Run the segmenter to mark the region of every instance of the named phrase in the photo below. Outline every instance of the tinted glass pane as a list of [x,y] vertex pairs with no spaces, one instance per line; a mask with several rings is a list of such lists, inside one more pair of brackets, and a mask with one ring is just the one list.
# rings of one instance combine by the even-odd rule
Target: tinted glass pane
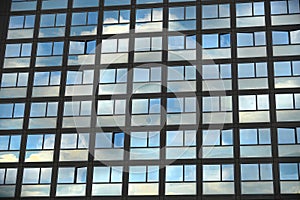
[[99,1],[97,0],[84,0],[86,1],[78,0],[73,0],[73,6],[74,8],[89,7],[97,7],[99,3]]
[[298,164],[296,163],[281,163],[279,164],[280,170],[280,180],[298,180],[299,178]]
[[295,131],[294,129],[284,128],[279,128],[277,129],[278,139],[278,143],[281,144],[292,144],[296,142],[295,139]]
[[218,34],[214,34],[206,35],[204,34],[202,37],[202,43],[203,43],[202,47],[205,48],[217,48],[219,46],[218,39]]
[[236,15],[239,16],[252,16],[252,3],[237,3],[236,6]]
[[271,14],[283,14],[287,13],[287,1],[271,1]]
[[166,181],[183,181],[183,166],[181,165],[177,166],[166,166]]
[[259,173],[258,164],[242,164],[241,167],[241,179],[244,180],[259,180]]
[[251,33],[237,33],[237,45],[240,46],[253,46],[254,44],[253,38],[253,34]]
[[288,32],[278,31],[273,31],[272,34],[272,40],[274,45],[287,44],[289,44],[289,41]]

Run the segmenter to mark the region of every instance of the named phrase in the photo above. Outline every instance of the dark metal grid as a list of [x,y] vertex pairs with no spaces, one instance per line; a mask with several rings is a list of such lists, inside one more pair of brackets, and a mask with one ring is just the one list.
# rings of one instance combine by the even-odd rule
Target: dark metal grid
[[[234,158],[226,159],[213,159],[177,160],[172,164],[197,164],[197,176],[198,180],[197,193],[198,195],[194,197],[182,196],[178,197],[164,195],[165,172],[164,168],[160,170],[159,187],[159,197],[142,197],[144,199],[235,199],[263,199],[296,198],[298,195],[283,195],[279,193],[279,175],[278,162],[299,162],[299,158],[278,158],[277,148],[278,146],[277,140],[276,127],[294,127],[300,124],[297,122],[276,123],[275,97],[275,93],[295,92],[299,92],[300,89],[274,89],[273,62],[279,60],[299,60],[300,56],[272,57],[272,45],[271,30],[293,30],[299,28],[299,25],[277,26],[271,26],[270,7],[270,1],[265,1],[265,13],[266,27],[251,27],[251,31],[266,31],[267,35],[267,58],[255,58],[256,63],[263,61],[268,63],[268,76],[269,86],[268,90],[252,90],[238,91],[237,82],[237,63],[246,62],[253,62],[253,58],[237,58],[236,53],[236,32],[241,32],[248,31],[248,28],[235,28],[235,2],[245,2],[244,0],[230,1],[211,1],[181,2],[168,4],[167,0],[160,4],[155,4],[135,5],[135,0],[132,0],[131,5],[104,7],[102,0],[99,7],[89,8],[72,8],[72,0],[69,0],[68,9],[52,10],[40,10],[42,0],[38,0],[38,9],[34,11],[9,12],[10,6],[10,1],[6,1],[2,4],[1,21],[3,21],[1,29],[2,34],[1,43],[2,47],[9,43],[32,42],[32,58],[35,58],[36,46],[37,42],[56,41],[61,41],[63,38],[37,38],[39,23],[39,17],[41,13],[50,13],[67,12],[67,19],[65,36],[63,39],[65,43],[63,64],[61,68],[62,72],[60,93],[60,97],[42,98],[35,98],[31,99],[33,76],[34,71],[57,69],[53,67],[44,67],[41,69],[34,69],[35,59],[31,59],[31,64],[29,69],[0,69],[0,72],[30,71],[27,98],[19,99],[12,99],[0,100],[3,102],[22,102],[26,101],[26,110],[24,120],[24,130],[20,131],[0,131],[0,134],[8,134],[22,133],[22,141],[20,155],[20,163],[0,164],[0,167],[18,167],[19,171],[17,181],[16,198],[20,198],[20,194],[22,178],[22,171],[24,167],[53,167],[52,178],[51,199],[81,199],[84,197],[55,197],[57,170],[59,166],[87,166],[88,168],[86,199],[140,199],[141,197],[128,197],[127,193],[128,185],[128,173],[124,173],[123,180],[123,193],[122,197],[91,197],[92,170],[93,166],[104,165],[98,161],[93,161],[93,157],[91,154],[88,161],[80,162],[58,162],[60,139],[60,133],[76,132],[76,129],[71,129],[61,128],[63,107],[64,100],[71,100],[71,97],[64,97],[65,90],[66,72],[69,69],[78,69],[78,66],[67,67],[67,58],[69,41],[81,39],[86,40],[96,39],[98,44],[104,39],[108,38],[112,35],[102,35],[102,16],[103,10],[131,9],[130,29],[134,29],[135,25],[135,9],[140,8],[163,7],[164,18],[163,23],[164,28],[168,28],[168,7],[188,5],[196,5],[197,9],[197,31],[180,31],[185,34],[196,34],[198,42],[201,44],[201,33],[231,32],[231,59],[221,59],[214,61],[217,63],[231,63],[232,69],[232,89],[225,94],[233,96],[233,124],[225,124],[224,128],[234,128]],[[240,189],[240,163],[267,163],[273,163],[274,189],[274,194],[270,195],[242,195]],[[202,164],[211,164],[214,163],[235,163],[235,195],[202,195]],[[257,128],[260,127],[271,127],[272,135],[272,158],[239,158],[239,136],[238,132],[239,128]],[[271,122],[267,124],[263,123],[251,123],[239,124],[238,119],[238,94],[264,94],[269,92],[270,98],[270,112]],[[28,134],[37,133],[56,133],[55,153],[53,163],[23,163],[25,154],[25,141]],[[57,129],[41,130],[29,130],[28,125],[30,106],[30,102],[35,101],[46,101],[53,100],[59,101],[59,110],[57,124]],[[227,29],[209,30],[201,30],[201,4],[215,4],[217,3],[230,3],[231,19],[231,27]],[[98,32],[97,36],[83,36],[69,37],[70,29],[71,15],[73,11],[99,11]],[[31,14],[36,14],[34,39],[10,40],[6,40],[6,33],[8,25],[8,17],[11,13],[12,15]],[[201,74],[197,74],[197,90],[196,95],[199,101],[200,106],[196,110],[201,113],[202,96],[209,96],[209,92],[201,92],[202,84]],[[161,97],[162,106],[166,108],[166,98],[172,96],[172,94],[166,94],[166,88],[162,88],[162,94],[144,94],[132,95],[132,97]],[[153,164],[164,165],[164,160],[165,152],[161,151],[161,160],[157,161],[129,161],[128,155],[125,155],[125,162],[129,162],[132,165],[143,165],[146,163]],[[87,130],[90,134],[90,149],[93,150],[95,133],[101,129],[96,127],[95,113],[93,113],[92,122],[92,128]],[[133,130],[157,130],[156,127],[143,128],[141,127],[130,127],[129,115],[126,115],[127,122],[126,123],[125,132]],[[206,129],[210,126],[200,123],[197,136],[197,153],[200,150],[202,141],[201,133],[202,129]],[[167,61],[167,51],[163,51],[162,65],[173,65],[190,64],[180,61]],[[177,130],[179,126],[169,126],[165,125],[161,131],[161,147],[165,146],[165,138],[164,133],[168,130]],[[98,84],[99,69],[105,65],[95,64],[94,89],[96,89]],[[123,34],[120,36],[130,38],[131,49],[133,49],[134,35],[139,36],[147,36],[147,33],[140,33],[136,34]],[[143,63],[137,64],[133,62],[133,52],[129,52],[129,62],[125,66],[130,69]],[[162,83],[166,83],[166,68],[162,67]],[[129,137],[126,133],[125,142],[125,150],[129,150]],[[4,53],[5,49],[1,47],[0,52],[1,59],[0,64],[3,64]],[[195,129],[198,125],[182,125],[181,127],[188,129]],[[201,70],[201,64],[207,61],[192,61]],[[102,129],[106,131],[115,131],[120,128],[110,127]],[[167,35],[163,35],[164,49],[167,47]],[[123,162],[115,161],[109,162],[114,165],[119,165]],[[128,74],[128,83],[132,81],[132,74]],[[197,57],[201,59],[201,51],[197,50]],[[101,96],[96,99],[106,99],[111,96]],[[122,95],[127,101],[129,104],[129,99],[128,95]],[[128,84],[128,94],[131,92],[131,84]],[[45,199],[40,197],[34,198],[21,198],[24,199]],[[182,93],[181,96],[188,96],[193,94]],[[91,97],[79,97],[83,99],[91,100]],[[100,57],[96,57],[96,63],[99,63]],[[97,100],[93,100],[93,106],[97,104]],[[117,67],[121,64],[115,64],[111,67]],[[162,117],[166,116],[164,112],[161,112]],[[253,0],[257,3],[261,0]],[[153,35],[161,35],[159,32]]]

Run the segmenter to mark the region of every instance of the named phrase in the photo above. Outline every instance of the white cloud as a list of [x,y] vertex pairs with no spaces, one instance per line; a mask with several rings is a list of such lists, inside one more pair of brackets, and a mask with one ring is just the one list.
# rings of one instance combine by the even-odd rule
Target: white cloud
[[143,184],[139,183],[138,184],[134,184],[130,183],[129,186],[128,191],[129,195],[158,195],[158,188],[159,184],[157,183],[147,183]]
[[6,154],[4,154],[0,155],[0,163],[3,162],[18,162],[19,158],[18,159],[18,154],[8,153]]
[[41,162],[52,161],[53,159],[53,151],[36,151],[34,152],[27,152],[27,153],[26,157],[29,156],[27,157],[29,158],[25,158],[25,162]]
[[94,27],[92,30],[88,31],[82,31],[80,34],[80,36],[89,35],[96,35],[97,33],[97,27]]
[[114,25],[107,25],[103,26],[103,34],[115,34],[128,33],[129,31],[129,24],[118,24]]

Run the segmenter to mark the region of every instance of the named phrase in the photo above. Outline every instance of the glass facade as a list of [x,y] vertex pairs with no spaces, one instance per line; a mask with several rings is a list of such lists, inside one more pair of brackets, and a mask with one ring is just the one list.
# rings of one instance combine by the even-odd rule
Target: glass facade
[[7,199],[169,199],[298,199],[300,191],[300,0],[139,0],[1,0],[0,13],[1,26],[0,66],[0,198]]

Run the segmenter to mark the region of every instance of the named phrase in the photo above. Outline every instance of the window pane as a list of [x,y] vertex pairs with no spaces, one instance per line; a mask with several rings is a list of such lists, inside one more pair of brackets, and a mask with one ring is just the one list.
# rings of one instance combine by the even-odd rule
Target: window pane
[[116,100],[115,103],[115,114],[125,114],[126,105],[126,101],[124,100]]
[[42,168],[41,171],[40,183],[51,183],[51,177],[52,169],[50,168]]
[[166,141],[166,145],[169,146],[183,146],[183,132],[181,131],[167,131]]
[[74,183],[74,176],[75,168],[71,167],[66,167],[62,168],[59,168],[58,171],[58,178],[57,182],[60,183]]
[[170,50],[183,49],[184,47],[184,38],[185,40],[184,36],[169,36],[168,39],[168,49]]
[[230,47],[231,45],[230,38],[230,34],[220,34],[220,47]]
[[39,176],[40,168],[25,168],[23,174],[23,183],[38,183],[39,179]]
[[295,139],[295,131],[294,129],[284,128],[279,128],[277,129],[278,139],[278,143],[281,144],[294,144],[296,142]]
[[205,18],[217,18],[218,16],[218,6],[216,5],[202,5],[202,17]]
[[31,50],[32,44],[27,43],[22,45],[22,49],[21,56],[31,56]]
[[221,175],[220,170],[220,165],[203,165],[203,180],[206,181],[219,181],[221,180],[220,173]]
[[22,28],[23,26],[24,20],[24,16],[11,16],[10,18],[9,27],[10,29],[17,28]]
[[256,46],[261,45],[265,45],[266,44],[265,37],[265,32],[256,32],[254,33],[255,35],[255,44]]
[[124,138],[125,134],[123,133],[115,133],[114,136],[114,147],[116,148],[125,146],[124,145]]
[[181,98],[168,98],[167,101],[167,112],[171,113],[174,112],[183,112],[183,99]]
[[7,44],[6,46],[5,57],[18,57],[20,55],[21,45],[22,44]]
[[232,145],[233,143],[232,130],[222,130],[222,145]]
[[263,180],[272,180],[273,178],[272,168],[272,164],[260,164],[260,179]]
[[291,74],[291,63],[289,62],[274,62],[274,66],[275,76],[290,76]]
[[182,66],[175,66],[173,67],[168,67],[168,80],[183,80],[184,72],[184,67]]
[[291,94],[277,94],[275,95],[276,101],[276,109],[292,109],[293,107],[293,95]]
[[43,139],[43,135],[28,135],[27,140],[26,149],[42,149]]
[[184,168],[185,172],[184,177],[184,181],[196,181],[196,166],[194,165],[185,165]]
[[202,47],[205,48],[217,48],[219,46],[218,41],[218,34],[213,34],[205,35],[205,33],[202,37],[202,41],[203,43]]
[[66,20],[66,14],[57,14],[56,19],[56,26],[65,26]]
[[146,166],[131,166],[129,169],[129,182],[145,182],[146,180]]
[[21,136],[19,135],[13,135],[15,136],[11,136],[10,146],[9,149],[12,150],[20,150],[21,138]]
[[287,13],[287,5],[286,3],[288,2],[284,1],[271,1],[271,14],[283,14]]
[[220,67],[220,77],[223,78],[231,78],[231,65],[229,64],[221,64]]
[[149,132],[149,144],[147,144],[151,147],[158,146],[160,146],[160,133],[158,132]]
[[220,110],[219,97],[204,97],[202,102],[203,104],[203,110],[204,112],[208,112],[219,111]]
[[190,6],[185,8],[186,12],[186,19],[196,19],[196,7],[194,6]]
[[116,0],[104,0],[104,5],[107,6],[122,5],[129,5],[130,4],[130,0],[122,0],[124,1]]
[[114,69],[107,69],[103,70],[100,70],[100,83],[114,83],[115,81],[115,76],[116,70]]
[[169,20],[180,20],[184,19],[184,7],[176,7],[172,8],[169,8]]
[[64,149],[72,148],[76,148],[77,144],[77,134],[62,134],[61,139],[61,148]]
[[259,129],[259,143],[262,144],[271,144],[271,142],[270,129]]
[[15,105],[14,112],[14,116],[12,117],[16,118],[20,117],[24,117],[25,103],[16,103]]
[[299,0],[288,0],[289,12],[290,13],[300,13],[299,2]]
[[203,70],[202,75],[203,79],[218,79],[220,75],[219,66],[217,65],[203,65],[202,68],[202,72]]
[[222,181],[233,181],[234,179],[234,166],[231,164],[225,164],[227,165],[222,165]]
[[254,5],[254,15],[264,15],[264,2],[255,2],[253,3]]
[[240,78],[251,77],[255,77],[254,63],[240,63],[242,64],[238,64],[238,77]]
[[8,150],[9,142],[10,137],[8,136],[0,136],[0,150]]
[[5,178],[6,184],[15,184],[16,182],[17,173],[17,169],[12,168],[8,168],[6,174],[6,180]]
[[294,44],[299,44],[300,42],[300,30],[296,30],[298,31],[291,31],[290,33],[291,43]]
[[237,3],[236,6],[236,16],[252,16],[252,3]]
[[268,74],[267,67],[267,63],[256,63],[256,76],[259,77],[266,77]]
[[69,50],[69,54],[84,54],[85,45],[84,42],[77,42],[71,41],[70,44]]
[[293,75],[295,75],[293,76],[300,75],[300,61],[292,61],[293,67]]
[[220,145],[220,138],[221,134],[219,130],[203,130],[203,145]]
[[237,33],[237,45],[240,46],[253,46],[254,44],[253,38],[253,34],[251,33]]
[[148,137],[147,132],[133,132],[131,133],[130,146],[133,147],[146,147],[147,145],[147,141]]
[[132,114],[144,113],[148,113],[148,99],[134,99],[136,100],[132,100]]
[[160,99],[150,99],[149,112],[150,113],[160,113],[160,104],[161,106],[160,102]]
[[73,13],[72,16],[72,20],[71,24],[74,25],[82,25],[86,24],[86,17],[87,13]]
[[136,82],[145,82],[149,81],[149,69],[139,68],[135,68],[133,72],[133,81]]
[[257,134],[257,130],[255,129],[241,129],[240,132],[240,144],[242,145],[253,144],[257,144],[258,142]]
[[258,164],[242,164],[241,167],[241,179],[244,180],[259,180],[259,177]]
[[39,56],[50,55],[52,54],[52,45],[54,45],[50,42],[48,43],[38,43],[37,51],[37,55]]
[[54,26],[55,20],[55,14],[44,14],[42,15],[41,16],[40,26],[42,27],[50,27]]
[[183,166],[181,165],[179,166],[166,166],[166,181],[183,181]]
[[242,96],[239,96],[239,110],[256,110],[256,96],[254,95],[246,95]]
[[114,101],[112,100],[104,100],[102,101],[98,101],[98,112],[96,113],[101,114],[113,114],[113,109]]
[[90,7],[97,7],[98,5],[98,0],[85,0],[84,2],[81,0],[74,0],[73,3],[73,7],[75,8]]
[[262,110],[269,109],[269,95],[257,95],[257,106],[258,110]]
[[32,103],[31,108],[30,116],[33,117],[41,117],[46,115],[46,103]]
[[280,170],[280,180],[298,180],[299,178],[298,164],[296,163],[281,163],[279,164]]
[[98,148],[111,148],[112,146],[112,133],[97,133],[96,136],[96,142],[95,147]]
[[289,41],[288,32],[278,31],[273,31],[272,34],[273,45],[288,44],[289,44]]
[[157,182],[159,179],[159,167],[157,166],[148,166],[148,175],[147,179],[148,177],[148,182]]
[[85,167],[81,168],[78,168],[77,171],[77,176],[76,183],[84,183],[86,182],[86,178],[87,168]]
[[109,182],[110,172],[110,167],[94,167],[94,171],[93,182]]
[[48,72],[35,72],[34,79],[34,85],[48,85],[49,79],[49,77],[50,73]]
[[17,78],[17,73],[4,73],[6,74],[2,74],[2,78],[1,87],[14,87],[16,86]]

